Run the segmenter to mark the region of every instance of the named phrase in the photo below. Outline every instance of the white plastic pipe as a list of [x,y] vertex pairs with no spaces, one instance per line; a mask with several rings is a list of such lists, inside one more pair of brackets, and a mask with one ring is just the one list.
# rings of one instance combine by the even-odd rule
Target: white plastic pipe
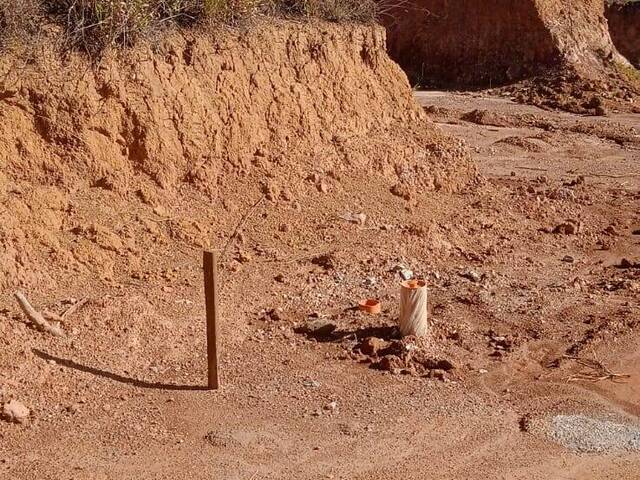
[[420,337],[428,335],[427,292],[426,282],[423,280],[409,280],[401,283],[400,310],[400,329],[402,336],[414,336]]

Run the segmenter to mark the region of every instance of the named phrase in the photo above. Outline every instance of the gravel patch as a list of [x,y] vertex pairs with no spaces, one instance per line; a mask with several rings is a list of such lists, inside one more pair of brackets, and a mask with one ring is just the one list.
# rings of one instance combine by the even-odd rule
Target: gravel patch
[[552,438],[564,446],[575,451],[587,453],[599,453],[633,451],[640,451],[640,426],[617,423],[610,421],[593,418],[581,415],[559,415],[552,418],[550,433]]

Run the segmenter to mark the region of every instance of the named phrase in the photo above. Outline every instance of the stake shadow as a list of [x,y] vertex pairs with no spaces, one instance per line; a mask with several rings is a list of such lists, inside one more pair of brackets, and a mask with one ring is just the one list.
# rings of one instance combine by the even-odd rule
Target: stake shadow
[[400,332],[398,326],[371,326],[348,330],[336,330],[330,333],[320,334],[312,332],[306,332],[303,328],[295,329],[296,333],[301,334],[320,343],[340,343],[345,339],[350,337],[359,341],[368,337],[376,337],[385,340],[392,340],[401,338]]
[[205,391],[209,389],[205,386],[189,385],[182,385],[168,384],[157,382],[148,382],[123,376],[115,373],[84,365],[68,359],[57,357],[45,352],[32,348],[32,352],[37,356],[45,360],[52,360],[62,366],[83,372],[109,379],[116,382],[127,384],[140,388],[176,391]]

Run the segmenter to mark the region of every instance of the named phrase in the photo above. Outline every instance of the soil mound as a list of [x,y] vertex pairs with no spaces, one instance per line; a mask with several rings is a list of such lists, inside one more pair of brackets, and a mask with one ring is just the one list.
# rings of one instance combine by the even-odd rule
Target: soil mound
[[628,3],[615,3],[607,5],[606,14],[609,24],[610,33],[614,43],[617,48],[631,63],[640,69],[640,2],[630,2]]
[[0,291],[22,285],[50,289],[65,281],[82,283],[83,274],[109,282],[120,276],[143,280],[149,252],[174,251],[181,244],[189,247],[220,246],[228,237],[240,214],[261,196],[277,211],[295,211],[302,196],[317,195],[328,205],[342,178],[367,178],[381,189],[402,183],[413,189],[454,191],[474,181],[477,175],[463,146],[430,128],[412,97],[405,75],[386,55],[384,30],[369,26],[306,25],[284,22],[253,26],[250,32],[231,31],[211,38],[202,34],[175,34],[153,49],[142,46],[122,57],[107,54],[97,67],[78,55],[62,60],[51,53],[18,70],[19,58],[0,59],[0,104]]
[[558,67],[576,66],[584,71],[601,70],[613,61],[622,61],[611,40],[604,15],[603,2],[596,0],[573,2],[530,0],[515,2],[504,0],[489,2],[470,0],[413,0],[405,6],[392,9],[386,20],[389,36],[389,46],[392,57],[401,64],[414,83],[436,86],[455,86],[460,85],[489,86],[513,81],[541,74]]

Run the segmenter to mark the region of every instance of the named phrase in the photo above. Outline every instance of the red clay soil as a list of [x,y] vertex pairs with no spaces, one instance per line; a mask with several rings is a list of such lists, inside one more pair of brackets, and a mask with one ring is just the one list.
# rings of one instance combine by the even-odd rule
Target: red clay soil
[[[580,455],[527,428],[558,413],[595,414],[634,423],[640,410],[638,318],[640,282],[640,211],[637,115],[595,119],[543,111],[497,98],[463,96],[422,99],[433,120],[415,102],[405,75],[385,54],[384,32],[380,28],[284,23],[210,37],[177,35],[152,50],[140,47],[127,58],[107,58],[96,67],[79,58],[2,61],[0,104],[0,416],[0,477],[14,480],[207,479],[453,479],[638,478],[640,453]],[[203,247],[220,251],[220,391],[204,391],[206,352],[201,260]],[[407,271],[429,283],[431,336],[397,340],[398,288]],[[613,371],[634,374],[627,384],[567,382],[580,368],[564,354],[586,358],[595,355]],[[35,329],[12,297],[21,289],[39,311],[62,316],[63,338]],[[384,305],[379,316],[359,311],[358,300],[375,297]],[[27,408],[23,423],[11,423]]]
[[[330,176],[339,177],[347,173],[385,178],[391,184],[404,182],[414,188],[455,190],[467,184],[475,175],[463,149],[447,141],[425,122],[423,113],[414,105],[404,73],[385,55],[384,30],[376,26],[342,30],[329,25],[321,28],[288,24],[281,30],[274,26],[255,27],[252,38],[241,43],[234,34],[220,35],[214,41],[206,37],[168,39],[155,55],[143,50],[132,52],[127,60],[106,59],[94,70],[79,56],[62,64],[50,58],[20,72],[8,58],[0,64],[5,79],[0,116],[0,191],[8,203],[2,214],[0,258],[4,275],[0,277],[0,286],[55,282],[46,265],[61,264],[71,271],[90,272],[110,280],[118,269],[137,270],[142,251],[129,224],[127,235],[99,217],[69,222],[67,215],[77,202],[92,202],[103,195],[112,195],[126,202],[139,202],[156,210],[173,238],[181,238],[200,246],[217,245],[211,224],[189,214],[172,216],[168,210],[188,188],[198,191],[204,203],[218,202],[226,212],[236,211],[265,194],[269,202],[284,198],[293,203],[309,175],[315,175],[319,184],[331,186]],[[216,214],[213,224],[230,228],[233,216]],[[155,220],[139,219],[149,235],[157,236]],[[379,149],[376,142],[383,142],[388,148]],[[34,238],[42,248],[33,248]]]
[[616,47],[631,63],[640,69],[640,2],[630,2],[626,3],[613,3],[607,5],[606,16],[608,20],[611,36]]

